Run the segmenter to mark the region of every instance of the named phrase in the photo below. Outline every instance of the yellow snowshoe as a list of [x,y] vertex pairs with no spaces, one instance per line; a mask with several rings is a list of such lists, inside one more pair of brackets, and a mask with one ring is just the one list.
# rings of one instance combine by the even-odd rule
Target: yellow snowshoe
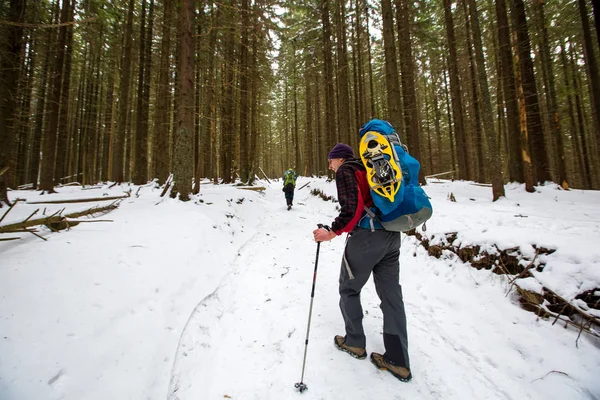
[[360,140],[359,149],[361,159],[366,168],[367,172],[368,183],[373,191],[393,202],[394,198],[400,187],[402,179],[402,173],[394,149],[387,139],[380,132],[370,131],[364,134]]

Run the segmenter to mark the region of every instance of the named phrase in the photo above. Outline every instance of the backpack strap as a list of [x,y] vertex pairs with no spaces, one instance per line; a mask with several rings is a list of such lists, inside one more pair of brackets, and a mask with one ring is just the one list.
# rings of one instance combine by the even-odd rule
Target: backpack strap
[[378,219],[378,218],[374,212],[372,210],[365,206],[363,206],[366,214],[364,215],[358,223],[359,225],[363,218],[364,218],[368,216],[370,217],[369,223],[371,230],[371,232],[374,232],[375,230],[374,224],[373,220]]
[[355,279],[355,278],[351,270],[348,262],[346,256],[346,249],[348,240],[350,236],[349,232],[346,237],[346,241],[345,243],[343,257],[343,261],[349,277],[350,280]]

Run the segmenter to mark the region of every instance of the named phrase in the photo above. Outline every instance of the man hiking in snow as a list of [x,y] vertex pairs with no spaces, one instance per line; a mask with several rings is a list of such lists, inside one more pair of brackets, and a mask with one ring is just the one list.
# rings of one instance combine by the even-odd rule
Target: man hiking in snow
[[287,205],[287,209],[290,210],[293,204],[294,193],[296,182],[297,175],[294,169],[290,168],[284,173],[283,178],[283,192],[285,193],[285,197]]
[[406,382],[412,378],[410,370],[408,351],[407,326],[401,287],[399,283],[399,264],[400,232],[385,231],[377,222],[372,230],[367,223],[361,228],[361,221],[365,214],[364,208],[373,206],[365,169],[361,162],[355,159],[352,148],[348,144],[337,143],[328,154],[329,168],[335,172],[338,200],[341,208],[339,214],[332,223],[330,230],[320,228],[313,231],[315,242],[329,241],[347,231],[348,236],[342,262],[339,280],[340,307],[345,325],[346,336],[336,335],[334,339],[334,346],[358,359],[366,358],[366,339],[362,324],[363,312],[360,297],[361,290],[368,280],[372,271],[377,294],[381,302],[380,306],[383,313],[383,338],[385,354],[371,352],[371,360],[377,368],[387,370],[399,380]]

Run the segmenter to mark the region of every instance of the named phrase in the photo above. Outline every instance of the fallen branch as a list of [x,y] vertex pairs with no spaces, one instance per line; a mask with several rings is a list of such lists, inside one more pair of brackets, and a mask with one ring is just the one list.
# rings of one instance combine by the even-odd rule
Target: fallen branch
[[267,176],[260,166],[258,167],[261,172],[265,178],[269,183],[269,184],[271,183]]
[[299,190],[300,190],[305,187],[310,183],[312,182],[310,181],[308,182],[298,189]]
[[114,196],[102,197],[82,199],[58,200],[46,201],[30,202],[25,203],[27,204],[64,204],[73,203],[94,202],[112,200],[118,199],[122,199],[130,197],[130,192],[125,192],[125,194],[121,196]]
[[570,376],[566,373],[561,371],[553,370],[552,370],[542,377],[535,379],[532,381],[530,382],[532,383],[536,381],[536,380],[540,380],[545,378],[547,376],[552,373],[558,373],[566,376]]
[[24,220],[16,223],[0,226],[0,233],[7,233],[28,232],[34,234],[39,237],[34,230],[28,229],[35,226],[44,225],[53,231],[57,231],[75,226],[82,222],[113,222],[109,220],[101,221],[80,221],[75,219],[84,216],[102,213],[104,214],[117,208],[122,198],[119,198],[107,206],[99,207],[96,206],[86,210],[63,215],[64,209],[59,210],[50,215],[41,218],[31,219],[31,217],[37,213],[39,209],[34,212]]
[[10,206],[8,210],[4,213],[0,219],[0,222],[5,218],[7,214],[11,211],[18,202],[22,200],[20,199],[15,199],[15,200]]
[[425,179],[431,178],[444,175],[451,174],[455,172],[456,171],[452,170],[450,171],[444,172],[431,175],[429,175],[425,176]]
[[165,185],[162,192],[161,191],[160,197],[164,197],[168,190],[171,185],[171,183],[173,178],[173,174],[170,174],[165,183]]
[[259,191],[263,191],[267,188],[263,187],[238,187],[238,189],[247,190]]

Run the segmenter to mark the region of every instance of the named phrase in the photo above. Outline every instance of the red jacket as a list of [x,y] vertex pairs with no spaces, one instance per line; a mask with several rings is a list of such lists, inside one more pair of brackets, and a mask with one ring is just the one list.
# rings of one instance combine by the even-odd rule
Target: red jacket
[[366,175],[366,171],[362,163],[354,159],[344,161],[336,173],[336,183],[339,203],[341,208],[340,213],[335,219],[330,227],[338,236],[344,232],[351,232],[360,220],[364,214],[364,207],[371,207],[373,204]]

